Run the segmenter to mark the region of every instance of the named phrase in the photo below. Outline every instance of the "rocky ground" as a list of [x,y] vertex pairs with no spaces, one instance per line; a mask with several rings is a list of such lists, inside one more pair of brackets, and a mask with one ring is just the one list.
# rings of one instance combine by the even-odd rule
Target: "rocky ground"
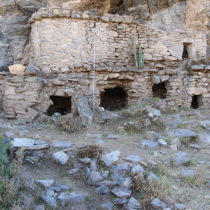
[[13,151],[17,155],[20,150],[24,152],[23,168],[19,177],[25,187],[19,191],[18,196],[20,201],[19,205],[26,209],[105,209],[210,209],[210,112],[208,108],[194,109],[188,109],[173,107],[168,108],[157,101],[153,103],[141,105],[137,104],[119,112],[106,112],[102,118],[96,118],[97,123],[87,128],[83,128],[71,134],[57,130],[53,122],[57,120],[55,115],[49,118],[45,123],[21,124],[16,121],[7,121],[2,117],[0,121],[1,133],[11,139]]

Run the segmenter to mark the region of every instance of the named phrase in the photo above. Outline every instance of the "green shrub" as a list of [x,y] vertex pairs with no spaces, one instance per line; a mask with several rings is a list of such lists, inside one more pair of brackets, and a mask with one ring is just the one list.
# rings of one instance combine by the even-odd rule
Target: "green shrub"
[[5,139],[5,138],[1,136],[0,139],[0,209],[4,210],[12,208],[12,207],[15,203],[17,199],[17,194],[19,187],[18,178],[17,180],[17,175],[21,170],[20,168],[22,164],[23,154],[15,161],[11,161],[10,158],[9,154],[10,142],[6,140]]

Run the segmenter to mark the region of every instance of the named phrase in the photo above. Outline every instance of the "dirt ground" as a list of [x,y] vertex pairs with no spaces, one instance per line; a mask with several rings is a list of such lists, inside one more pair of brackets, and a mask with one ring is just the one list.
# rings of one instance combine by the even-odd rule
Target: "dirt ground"
[[[15,134],[15,137],[24,137],[48,141],[49,143],[54,140],[71,142],[78,147],[88,145],[96,144],[97,138],[87,134],[101,134],[104,143],[98,144],[102,149],[104,153],[116,150],[120,150],[122,159],[129,155],[140,155],[146,163],[154,163],[166,165],[167,171],[171,178],[170,180],[171,188],[170,193],[165,195],[165,200],[172,203],[176,202],[185,204],[187,209],[198,210],[206,210],[210,209],[210,190],[209,185],[203,183],[200,187],[195,186],[191,186],[181,181],[180,180],[182,169],[195,169],[204,180],[210,180],[210,145],[199,142],[202,148],[198,150],[187,147],[181,147],[178,151],[185,151],[191,156],[192,160],[195,164],[188,166],[177,166],[171,167],[170,162],[177,151],[173,151],[170,147],[163,147],[159,146],[157,149],[153,150],[142,148],[140,143],[145,137],[145,131],[137,133],[135,132],[128,133],[122,131],[122,126],[129,119],[112,120],[104,125],[94,125],[87,129],[83,129],[75,133],[71,134],[59,131],[51,124],[43,126],[44,125],[19,125],[14,121],[10,121],[3,119],[0,120],[0,125],[1,133],[9,130]],[[104,196],[98,195],[94,192],[95,188],[88,185],[85,178],[74,175],[68,175],[67,171],[74,167],[70,164],[63,166],[59,166],[50,160],[50,151],[48,151],[49,157],[42,161],[41,167],[30,164],[25,164],[25,170],[29,172],[34,179],[53,179],[60,184],[69,184],[75,191],[82,192],[88,192],[91,196],[92,202],[89,202],[88,206],[78,207],[81,209],[93,209],[96,204],[110,201],[113,196],[109,195]],[[155,130],[163,135],[161,136],[167,137],[167,132],[172,128],[176,128],[180,126],[199,132],[203,132],[204,130],[200,125],[201,120],[210,120],[210,109],[181,109],[176,112],[167,114],[162,114],[161,117],[165,125],[165,128],[161,130]],[[105,137],[110,133],[119,135],[119,139],[109,139]],[[37,201],[43,203],[38,198]]]

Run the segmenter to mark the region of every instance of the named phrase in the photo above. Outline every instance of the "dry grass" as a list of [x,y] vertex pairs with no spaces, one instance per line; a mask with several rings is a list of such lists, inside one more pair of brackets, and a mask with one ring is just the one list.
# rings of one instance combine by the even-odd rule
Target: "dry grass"
[[73,117],[73,115],[71,114],[67,114],[69,115],[62,116],[57,120],[56,125],[56,126],[59,130],[64,131],[68,133],[72,133],[81,129],[82,127],[82,123],[80,118],[78,117],[79,118]]
[[102,150],[98,147],[100,146],[94,145],[88,145],[90,146],[86,146],[81,148],[80,147],[77,153],[77,156],[80,158],[87,158],[85,157],[99,159],[102,152]]
[[146,174],[148,174],[151,172],[155,173],[161,179],[157,180],[151,180],[146,177],[148,176],[139,175],[141,174],[137,175],[133,178],[133,183],[132,188],[137,194],[142,205],[144,209],[151,209],[151,202],[155,197],[163,198],[167,197],[171,192],[171,185],[170,175],[168,174],[166,166],[163,164],[161,164],[154,168],[148,168]]
[[192,187],[201,187],[204,183],[205,185],[205,180],[202,176],[198,174],[199,175],[196,175],[184,177],[181,178],[184,183]]

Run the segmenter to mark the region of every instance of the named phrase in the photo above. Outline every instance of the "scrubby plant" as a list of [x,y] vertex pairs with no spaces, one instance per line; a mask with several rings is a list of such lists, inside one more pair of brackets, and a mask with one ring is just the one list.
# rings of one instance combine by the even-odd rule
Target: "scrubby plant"
[[61,116],[56,122],[55,124],[58,129],[62,131],[64,131],[68,133],[72,133],[79,130],[82,126],[82,122],[80,118],[79,117],[75,117],[71,114],[66,115],[62,116]]
[[23,156],[23,151],[20,150],[18,154],[20,154],[19,155],[16,160],[11,161],[10,158],[9,147],[10,149],[10,142],[3,137],[0,137],[0,209],[8,209],[12,208],[15,204],[17,200],[17,194],[20,187],[17,177],[21,171]]
[[136,38],[137,37],[133,36],[132,41],[133,53],[134,57],[135,65],[137,68],[143,68],[144,62],[144,58],[142,49],[140,45],[139,46],[138,55],[137,53],[136,42]]
[[202,176],[198,174],[199,175],[197,175],[182,177],[182,181],[186,184],[192,187],[198,187],[202,186],[205,182],[205,181],[202,177]]
[[77,156],[81,158],[92,158],[99,159],[100,155],[101,155],[102,151],[99,147],[100,146],[94,145],[90,145],[80,148],[79,149],[77,153]]

